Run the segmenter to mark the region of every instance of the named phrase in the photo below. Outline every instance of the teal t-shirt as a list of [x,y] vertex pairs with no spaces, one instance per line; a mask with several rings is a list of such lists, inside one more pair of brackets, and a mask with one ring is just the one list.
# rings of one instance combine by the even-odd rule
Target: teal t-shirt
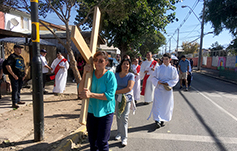
[[106,72],[101,78],[97,79],[94,72],[96,71],[93,71],[92,83],[91,88],[91,92],[94,93],[104,93],[107,99],[108,100],[103,100],[92,98],[90,98],[89,103],[88,112],[93,114],[96,117],[102,117],[114,112],[115,110],[115,95],[117,87],[117,81],[113,72],[109,71]]

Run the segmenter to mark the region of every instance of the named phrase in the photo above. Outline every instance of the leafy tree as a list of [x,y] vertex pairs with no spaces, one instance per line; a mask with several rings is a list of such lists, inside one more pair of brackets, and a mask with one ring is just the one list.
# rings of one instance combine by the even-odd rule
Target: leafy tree
[[[211,22],[212,25],[214,29],[214,32],[217,36],[223,29],[227,29],[233,34],[231,35],[235,36],[235,40],[237,37],[237,19],[236,21],[237,15],[237,1],[235,0],[206,0],[206,3],[205,1],[206,8],[204,12],[205,16],[205,22]],[[233,45],[237,45],[237,44],[235,44]],[[234,41],[237,42],[236,40]]]
[[224,47],[221,45],[216,41],[216,42],[212,44],[210,49],[213,50],[223,50]]
[[[110,0],[110,2],[105,0],[100,6],[102,13],[101,33],[108,41],[109,46],[112,45],[119,48],[122,53],[122,55],[126,53],[129,49],[129,48],[136,49],[145,41],[144,39],[145,35],[147,35],[159,30],[164,30],[165,26],[176,18],[174,17],[175,13],[166,14],[168,10],[175,10],[174,4],[179,0],[169,0],[171,1],[163,0]],[[90,9],[89,9],[95,2],[95,0],[85,0],[85,5],[81,6],[76,19],[77,24],[87,17],[89,18],[93,17],[87,15]],[[91,19],[88,19],[85,23],[84,28],[91,27]]]
[[233,40],[232,41],[228,47],[226,49],[232,54],[237,54],[237,38]]
[[220,50],[222,54],[223,50],[224,47],[221,45],[216,41],[216,42],[211,45],[211,48],[209,48],[211,51],[211,56],[215,56],[219,54],[218,50],[219,52]]
[[[131,59],[137,58],[139,56],[140,56],[139,52],[135,50],[128,50],[126,54],[129,55]],[[131,60],[131,61],[132,61],[133,60]]]
[[145,56],[148,51],[152,52],[154,54],[158,53],[159,49],[159,47],[162,47],[160,46],[165,45],[166,37],[165,39],[164,35],[159,32],[155,31],[155,33],[147,35],[143,38],[145,38],[145,42],[140,46],[138,50],[139,50],[142,56]]
[[198,44],[200,43],[195,42],[191,42],[191,43],[187,41],[186,42],[182,42],[182,46],[181,46],[184,51],[185,55],[186,54],[197,52],[198,49],[200,45]]

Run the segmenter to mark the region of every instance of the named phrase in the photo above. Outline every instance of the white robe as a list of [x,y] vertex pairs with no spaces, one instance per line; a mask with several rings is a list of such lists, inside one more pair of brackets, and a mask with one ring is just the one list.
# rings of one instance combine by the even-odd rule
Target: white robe
[[[69,65],[68,61],[65,62],[63,61],[58,65],[63,66],[64,66],[64,68],[60,68],[56,75],[55,76],[55,85],[53,91],[53,93],[63,93],[64,89],[65,90],[67,79],[67,73],[68,75],[67,71],[69,67]],[[53,73],[55,69],[58,64],[61,60],[61,59],[56,58],[51,65],[51,68],[53,68],[53,72],[52,70]]]
[[157,67],[153,74],[151,79],[152,83],[156,86],[154,96],[154,100],[152,108],[150,115],[148,119],[149,119],[152,113],[153,117],[153,120],[156,121],[170,121],[172,117],[173,110],[174,104],[173,93],[173,89],[169,91],[165,90],[163,85],[158,84],[158,81],[161,81],[163,83],[169,83],[167,84],[171,87],[173,87],[178,83],[179,79],[179,76],[176,68],[172,66],[170,64],[167,66],[163,64],[161,66]]
[[[140,71],[137,76],[136,74],[135,77],[135,83],[133,88],[133,92],[134,100],[140,100]],[[137,73],[137,69],[138,65],[132,65],[132,69],[134,73]]]
[[[153,58],[151,61],[145,60],[147,61],[143,61],[141,66],[140,73],[140,78],[143,79],[145,75],[144,71],[148,70],[149,72],[146,74],[150,75],[148,79],[147,80],[146,85],[144,98],[144,102],[152,102],[154,97],[154,90],[155,88],[151,81],[151,75],[152,75],[154,71],[152,71],[150,66],[153,60]],[[155,68],[159,66],[158,63],[155,66]]]

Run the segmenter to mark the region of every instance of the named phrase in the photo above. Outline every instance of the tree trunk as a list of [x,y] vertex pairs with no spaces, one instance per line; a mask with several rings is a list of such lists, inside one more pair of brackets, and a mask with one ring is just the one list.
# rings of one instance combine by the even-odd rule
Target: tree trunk
[[121,52],[121,59],[123,59],[123,56],[126,54],[127,50],[127,44],[125,43],[126,44],[122,44],[120,48],[119,46],[119,48]]

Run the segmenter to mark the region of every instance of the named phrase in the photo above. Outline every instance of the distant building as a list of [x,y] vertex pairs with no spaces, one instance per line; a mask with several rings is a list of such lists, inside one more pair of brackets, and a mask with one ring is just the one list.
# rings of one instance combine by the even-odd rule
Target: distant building
[[108,44],[103,44],[105,45],[100,45],[100,49],[101,49],[107,52],[110,56],[111,57],[116,58],[117,54],[120,54],[121,52],[119,49],[113,46],[109,47],[109,46],[106,45]]

